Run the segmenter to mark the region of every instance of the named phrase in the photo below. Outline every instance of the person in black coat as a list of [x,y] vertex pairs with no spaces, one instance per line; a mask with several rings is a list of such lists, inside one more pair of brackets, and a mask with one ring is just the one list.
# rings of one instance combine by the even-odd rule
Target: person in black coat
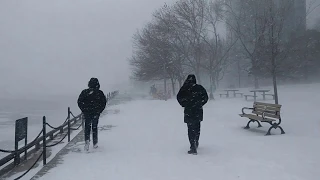
[[182,107],[184,107],[184,121],[187,125],[188,129],[188,134],[190,145],[190,151],[187,152],[190,154],[197,154],[197,149],[199,145],[199,141],[200,133],[201,122],[203,121],[203,107],[208,101],[208,96],[207,92],[204,87],[198,84],[196,84],[196,79],[195,75],[191,74],[187,78],[177,95],[177,100]]
[[89,88],[82,91],[78,99],[78,105],[82,112],[85,119],[85,150],[87,151],[89,150],[90,140],[90,132],[92,127],[93,141],[93,147],[96,148],[98,147],[97,142],[98,144],[98,130],[97,128],[100,115],[104,110],[106,106],[107,100],[105,94],[100,90],[100,86],[99,82],[97,78],[91,78],[88,84]]

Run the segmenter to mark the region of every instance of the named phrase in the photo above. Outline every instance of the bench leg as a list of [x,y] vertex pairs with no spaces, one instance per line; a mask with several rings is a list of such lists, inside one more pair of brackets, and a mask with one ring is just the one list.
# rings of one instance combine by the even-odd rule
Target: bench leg
[[276,123],[272,124],[272,125],[269,129],[266,135],[271,135],[270,131],[271,133],[271,129],[275,128],[273,129],[275,129],[279,128],[281,130],[281,134],[285,134],[284,130],[283,129],[283,128]]
[[257,122],[258,123],[258,127],[262,127],[261,123],[259,121],[255,120],[253,120],[251,119],[247,124],[247,126],[243,128],[246,129],[250,129],[250,126],[249,126],[251,122]]
[[285,133],[282,127],[281,126],[277,126],[280,128],[281,132],[281,134],[285,134]]

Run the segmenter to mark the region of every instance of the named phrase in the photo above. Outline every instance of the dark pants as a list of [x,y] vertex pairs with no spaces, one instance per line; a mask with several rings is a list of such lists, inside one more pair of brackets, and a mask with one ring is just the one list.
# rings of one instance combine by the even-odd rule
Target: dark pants
[[93,144],[97,144],[98,142],[98,127],[97,129],[100,114],[84,114],[85,122],[85,141],[89,140],[90,142],[90,133],[92,127],[93,140]]
[[195,122],[197,123],[187,123],[188,129],[188,134],[190,145],[191,150],[193,148],[197,148],[197,147],[199,143],[200,132],[201,124],[200,122]]

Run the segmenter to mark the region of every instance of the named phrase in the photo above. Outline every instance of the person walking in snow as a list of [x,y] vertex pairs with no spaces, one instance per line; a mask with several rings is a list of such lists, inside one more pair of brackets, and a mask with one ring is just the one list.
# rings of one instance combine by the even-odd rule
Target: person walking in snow
[[187,125],[188,129],[188,134],[190,145],[190,149],[187,154],[197,154],[197,149],[199,145],[199,141],[200,133],[201,123],[203,120],[203,107],[208,101],[208,96],[207,92],[204,87],[198,84],[196,84],[196,79],[195,75],[191,74],[189,74],[183,85],[179,91],[177,95],[177,100],[182,107],[184,107],[184,121]]
[[98,147],[98,128],[97,128],[100,115],[102,113],[106,106],[107,100],[105,94],[100,90],[100,86],[99,82],[97,78],[91,78],[88,84],[89,89],[84,89],[79,96],[78,101],[78,105],[82,112],[85,120],[85,148],[84,146],[85,151],[89,151],[90,141],[90,133],[92,127],[92,131],[93,147],[96,148]]

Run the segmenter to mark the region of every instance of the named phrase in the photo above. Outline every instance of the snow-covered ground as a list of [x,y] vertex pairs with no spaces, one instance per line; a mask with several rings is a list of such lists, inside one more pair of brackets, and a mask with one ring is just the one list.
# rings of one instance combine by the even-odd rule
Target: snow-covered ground
[[244,130],[247,120],[238,116],[243,106],[252,106],[252,101],[246,101],[242,98],[219,98],[208,103],[204,109],[204,120],[200,140],[200,145],[197,156],[186,154],[189,147],[186,126],[183,122],[183,110],[175,100],[164,101],[152,100],[139,100],[120,105],[109,107],[120,110],[119,114],[109,114],[101,119],[99,126],[115,125],[110,131],[101,131],[99,135],[99,148],[91,153],[79,152],[72,152],[64,157],[63,163],[50,171],[40,179],[48,180],[65,179],[63,180],[83,179],[140,180],[209,180],[213,179],[222,180],[318,180],[320,176],[320,119],[318,113],[320,105],[319,84],[314,85],[296,85],[280,87],[279,92],[280,99],[279,103],[283,105],[282,114],[283,121],[282,126],[287,134],[280,135],[279,129],[272,131],[273,136],[265,136],[269,125],[264,123],[262,128],[257,129],[255,124],[251,125],[251,130]]

